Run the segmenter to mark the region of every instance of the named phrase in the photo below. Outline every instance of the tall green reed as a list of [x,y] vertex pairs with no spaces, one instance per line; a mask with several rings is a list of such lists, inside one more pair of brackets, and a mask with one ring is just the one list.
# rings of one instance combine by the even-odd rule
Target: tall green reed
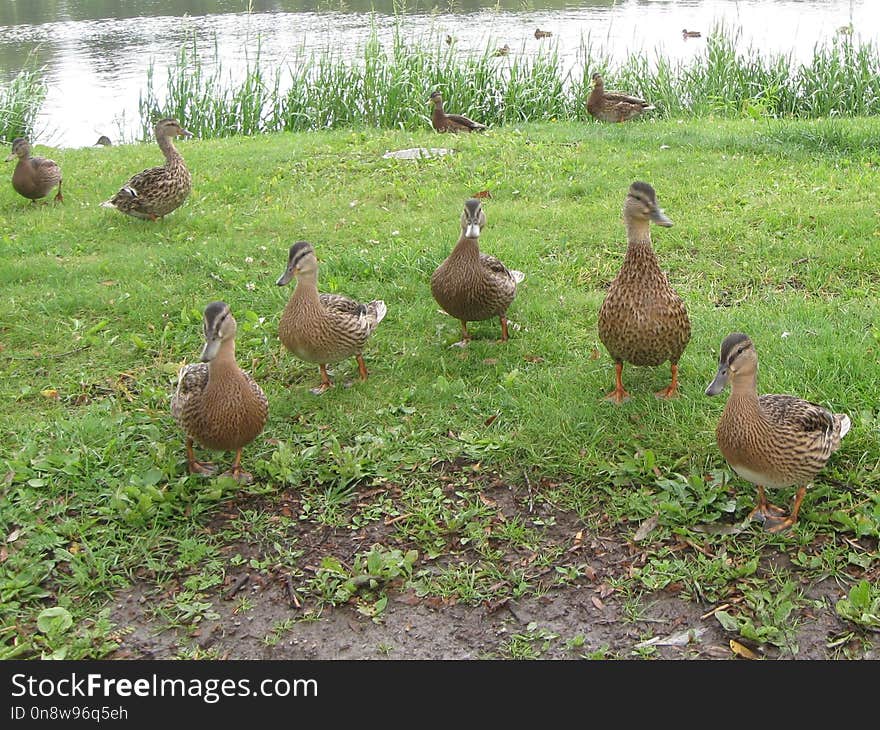
[[0,141],[10,142],[17,137],[34,137],[36,132],[35,126],[38,113],[47,93],[47,87],[43,69],[29,68],[25,67],[10,82],[0,86]]
[[237,81],[225,73],[215,45],[213,62],[208,63],[194,41],[182,48],[175,64],[169,68],[164,100],[157,97],[152,68],[139,106],[144,140],[152,136],[152,124],[160,116],[178,116],[197,136],[210,137],[276,131],[361,126],[414,129],[428,125],[428,93],[442,89],[447,107],[491,125],[537,120],[587,118],[586,106],[592,72],[602,71],[608,88],[617,86],[652,101],[663,116],[806,117],[871,115],[880,113],[880,50],[872,43],[857,44],[849,35],[838,36],[824,46],[817,45],[808,63],[796,63],[790,54],[765,54],[752,47],[742,48],[741,31],[719,25],[709,33],[703,52],[689,63],[637,52],[616,63],[602,46],[583,38],[575,62],[564,69],[555,43],[543,44],[535,56],[516,48],[507,56],[496,56],[491,41],[481,53],[461,54],[454,43],[448,46],[436,32],[407,41],[398,22],[390,43],[382,44],[375,26],[353,58],[329,49],[308,53],[300,46],[286,68],[265,69],[261,64],[259,46]]

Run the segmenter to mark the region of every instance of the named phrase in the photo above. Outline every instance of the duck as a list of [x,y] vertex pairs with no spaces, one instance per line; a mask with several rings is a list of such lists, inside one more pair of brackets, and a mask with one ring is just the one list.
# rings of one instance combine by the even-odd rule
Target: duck
[[516,296],[517,286],[525,277],[524,273],[506,267],[498,258],[481,252],[479,246],[479,236],[487,221],[481,202],[475,198],[470,198],[465,201],[460,220],[461,234],[456,245],[448,256],[432,274],[430,282],[433,297],[447,314],[460,320],[462,339],[453,345],[463,347],[472,339],[467,327],[468,321],[480,321],[499,316],[501,327],[501,343],[509,340],[507,310]]
[[654,188],[646,182],[636,181],[630,185],[625,200],[623,214],[628,243],[625,257],[618,274],[611,283],[598,314],[598,336],[616,365],[616,387],[604,398],[619,405],[631,398],[621,382],[624,362],[642,366],[657,366],[669,360],[671,367],[671,383],[654,395],[662,400],[678,396],[678,363],[690,339],[691,327],[684,301],[670,285],[666,275],[661,269],[651,243],[650,222],[669,228],[674,224],[659,206]]
[[171,413],[186,435],[186,450],[189,473],[213,476],[218,468],[213,464],[196,460],[193,447],[194,442],[206,449],[222,451],[235,451],[235,458],[230,470],[224,473],[241,483],[251,483],[253,476],[241,468],[242,450],[263,431],[268,415],[268,400],[263,390],[253,377],[238,366],[235,355],[235,340],[237,324],[228,305],[222,301],[213,301],[206,306],[203,317],[204,345],[199,362],[184,365],[179,371],[176,389],[171,399]]
[[156,141],[166,160],[164,165],[146,169],[132,176],[115,195],[100,205],[103,207],[114,208],[125,214],[142,219],[155,221],[181,206],[190,193],[192,184],[191,173],[187,168],[183,158],[174,146],[173,138],[177,136],[192,137],[193,134],[181,126],[177,119],[165,118],[158,121],[155,126]]
[[536,39],[546,38],[552,36],[552,31],[546,31],[536,28],[534,35]]
[[32,157],[29,139],[22,137],[13,139],[11,152],[6,158],[7,162],[18,159],[12,175],[12,187],[22,196],[34,202],[45,197],[57,186],[56,194],[53,199],[58,202],[63,202],[62,187],[62,173],[61,168],[55,161],[42,157]]
[[446,44],[451,46],[453,43],[453,37],[449,34],[447,34],[445,38],[445,42]]
[[697,38],[701,37],[701,31],[696,31],[684,29],[683,28],[682,33],[684,39],[691,38]]
[[592,78],[593,87],[587,101],[587,110],[592,116],[601,121],[612,122],[624,122],[656,107],[643,99],[618,92],[605,92],[602,76],[598,73],[593,73]]
[[[730,394],[716,428],[716,441],[719,449],[731,468],[741,477],[757,486],[757,504],[748,517],[762,522],[765,530],[772,533],[790,529],[796,522],[807,488],[841,444],[843,438],[851,429],[851,420],[847,414],[833,412],[818,404],[787,394],[757,394],[758,357],[753,340],[743,332],[733,332],[721,342],[719,364],[715,377],[705,390],[707,396],[719,395],[730,384]],[[767,501],[764,488],[779,489],[794,486],[798,487],[790,514]]]
[[104,135],[101,135],[93,146],[112,146],[112,143],[108,136]]
[[464,132],[481,131],[487,129],[486,125],[474,121],[462,115],[454,114],[445,114],[443,107],[443,99],[440,91],[434,91],[429,98],[429,103],[433,106],[431,119],[433,128],[438,132]]
[[509,55],[510,49],[509,45],[505,44],[504,46],[498,48],[494,51],[493,55],[497,57]]
[[286,269],[276,282],[277,286],[286,286],[295,276],[296,284],[279,320],[279,338],[287,350],[299,359],[319,364],[321,384],[310,391],[318,396],[333,386],[326,369],[327,365],[353,356],[357,362],[361,381],[367,381],[368,375],[362,352],[367,341],[388,312],[384,300],[374,300],[364,304],[341,294],[319,293],[317,283],[318,263],[312,244],[307,241],[297,241],[290,247]]

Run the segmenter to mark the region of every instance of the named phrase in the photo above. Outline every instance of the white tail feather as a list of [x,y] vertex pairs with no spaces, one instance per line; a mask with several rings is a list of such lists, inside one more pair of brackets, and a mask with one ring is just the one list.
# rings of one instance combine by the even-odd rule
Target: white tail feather
[[103,202],[99,205],[102,207],[109,208],[114,208],[116,207],[112,201],[108,200]]
[[387,307],[383,300],[376,300],[370,303],[375,306],[376,316],[376,321],[377,325],[385,316],[387,312]]
[[840,431],[839,438],[842,439],[849,431],[851,427],[851,419],[845,414],[836,414],[840,416]]
[[519,283],[524,280],[525,276],[523,272],[516,270],[509,270],[510,273],[515,282]]

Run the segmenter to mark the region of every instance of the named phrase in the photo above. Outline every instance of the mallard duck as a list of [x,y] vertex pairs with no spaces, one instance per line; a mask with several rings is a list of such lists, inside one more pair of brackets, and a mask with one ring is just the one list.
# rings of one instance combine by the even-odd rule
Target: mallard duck
[[536,39],[546,38],[552,36],[552,31],[546,31],[536,28],[534,35]]
[[193,137],[192,133],[182,127],[176,119],[166,118],[156,123],[155,130],[156,140],[165,157],[166,161],[164,165],[147,169],[134,175],[113,197],[100,204],[104,207],[115,208],[123,213],[139,218],[155,221],[178,208],[187,198],[191,190],[191,175],[182,157],[173,144],[173,136]]
[[57,186],[57,190],[54,200],[63,203],[62,188],[62,172],[60,166],[53,160],[41,157],[32,157],[29,141],[25,138],[20,137],[13,140],[11,153],[7,156],[6,161],[18,160],[12,175],[12,186],[20,195],[33,201],[40,199],[48,195],[51,190]]
[[621,122],[626,121],[656,107],[643,99],[618,92],[605,92],[602,78],[599,73],[594,73],[592,77],[593,87],[587,102],[587,110],[592,116],[601,121],[612,122]]
[[493,55],[497,57],[509,55],[510,49],[509,45],[505,44],[504,46],[498,48],[494,51]]
[[445,38],[445,43],[448,45],[452,45],[454,39],[451,35],[447,34]]
[[690,31],[686,29],[682,29],[682,34],[684,39],[691,38],[697,38],[701,37],[701,32],[697,31]]
[[287,285],[294,276],[298,280],[279,320],[279,338],[286,348],[295,356],[305,361],[319,363],[322,384],[311,390],[316,394],[321,394],[333,385],[326,371],[326,365],[353,356],[357,359],[361,381],[365,381],[368,375],[362,354],[365,343],[388,311],[383,300],[374,300],[364,305],[344,295],[324,293],[319,294],[317,284],[318,263],[312,245],[306,241],[298,241],[291,246],[286,270],[276,282],[278,286]]
[[650,222],[666,227],[674,225],[658,205],[654,188],[647,183],[636,181],[630,186],[625,201],[623,212],[628,242],[625,258],[618,274],[611,283],[598,315],[598,335],[616,364],[616,387],[605,398],[618,404],[630,399],[622,383],[623,362],[641,366],[657,366],[668,360],[671,364],[671,384],[654,395],[660,398],[672,398],[678,394],[678,362],[690,338],[691,327],[683,300],[669,284],[666,275],[661,270],[651,243]]
[[104,135],[101,135],[96,142],[94,146],[112,146],[112,143],[108,136]]
[[[819,405],[791,395],[769,394],[758,396],[756,384],[758,360],[753,342],[744,333],[731,333],[721,343],[718,371],[704,393],[710,396],[718,395],[730,383],[731,391],[716,429],[716,438],[719,449],[733,470],[741,477],[757,485],[757,505],[749,516],[761,520],[768,531],[777,532],[791,527],[796,521],[807,486],[824,466],[850,429],[851,421],[845,413],[834,413]],[[767,502],[764,490],[765,486],[776,489],[799,485],[790,516],[784,510]]]
[[250,375],[239,368],[235,356],[235,338],[237,325],[228,305],[221,301],[209,303],[204,311],[204,330],[205,342],[200,362],[184,365],[179,372],[177,387],[171,402],[171,413],[185,433],[189,473],[208,475],[216,474],[216,468],[213,464],[196,461],[193,449],[194,441],[207,449],[237,452],[232,467],[226,474],[245,484],[252,480],[252,475],[241,469],[242,449],[261,433],[267,420],[268,402],[263,390]]
[[431,120],[433,128],[438,132],[464,132],[479,131],[487,129],[487,126],[472,120],[462,115],[454,114],[445,114],[443,107],[443,99],[440,91],[435,91],[430,95],[429,102],[433,107]]
[[501,342],[508,341],[508,322],[505,314],[516,294],[517,284],[524,279],[524,273],[509,269],[497,258],[481,252],[479,248],[479,235],[487,221],[480,200],[473,198],[466,200],[460,221],[461,234],[456,245],[448,256],[431,275],[431,290],[435,299],[445,312],[461,321],[462,340],[454,344],[465,347],[471,338],[467,328],[467,321],[480,321],[499,316],[501,327]]

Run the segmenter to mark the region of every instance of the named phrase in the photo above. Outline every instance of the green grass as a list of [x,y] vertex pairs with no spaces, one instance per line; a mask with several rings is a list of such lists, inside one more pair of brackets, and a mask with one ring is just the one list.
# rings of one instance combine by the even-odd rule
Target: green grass
[[[677,582],[685,599],[720,601],[736,590],[745,596],[731,625],[744,636],[788,647],[790,611],[806,604],[789,572],[769,573],[755,562],[760,553],[790,553],[799,578],[857,580],[867,568],[858,544],[876,550],[880,521],[878,318],[878,120],[758,121],[712,120],[612,126],[568,123],[515,125],[478,136],[440,137],[429,131],[346,130],[183,142],[179,146],[194,176],[194,191],[185,206],[154,225],[97,207],[133,172],[158,162],[155,144],[50,152],[65,171],[65,204],[32,205],[7,186],[0,196],[2,323],[0,327],[0,480],[0,656],[101,656],[115,645],[107,607],[114,592],[136,581],[178,587],[155,611],[163,625],[192,627],[214,614],[206,595],[240,565],[262,573],[285,565],[311,608],[352,598],[363,612],[380,620],[387,584],[355,579],[374,570],[423,594],[473,604],[541,593],[584,576],[584,557],[566,550],[575,531],[632,536],[641,521],[656,513],[660,524],[643,545],[647,561],[631,575],[614,577],[616,591],[633,597]],[[759,352],[761,392],[792,392],[850,414],[854,427],[805,499],[799,524],[790,534],[708,534],[693,527],[740,521],[751,508],[755,489],[729,473],[713,439],[724,398],[705,398],[722,337],[734,329],[750,333]],[[627,186],[637,178],[651,182],[675,227],[654,230],[655,250],[690,312],[694,334],[681,362],[682,398],[658,403],[651,394],[668,382],[668,368],[626,368],[625,382],[634,399],[620,408],[600,401],[613,384],[613,368],[596,335],[596,316],[606,285],[619,269],[626,243],[620,212]],[[177,368],[201,351],[201,310],[216,298],[228,301],[239,323],[237,358],[264,386],[271,404],[267,429],[244,453],[244,465],[258,477],[250,488],[187,476],[181,435],[168,410]],[[295,360],[277,342],[277,321],[290,290],[275,287],[291,243],[302,238],[315,244],[321,290],[386,300],[388,313],[364,353],[371,378],[360,384],[353,359],[335,366],[336,389],[315,398],[318,367]],[[428,278],[456,241],[462,201],[478,190],[491,190],[481,247],[527,275],[508,316],[516,326],[507,345],[497,345],[498,322],[476,323],[469,349],[450,348],[460,332],[431,299]],[[317,572],[304,572],[296,529],[322,525],[359,534],[387,523],[392,539],[375,549],[368,542],[344,565],[329,553]],[[493,479],[515,486],[534,508],[504,515],[488,488]],[[382,159],[386,149],[454,145],[455,155],[420,161]],[[248,501],[293,494],[299,502],[292,515],[252,509]],[[546,637],[524,635],[508,648],[510,656],[537,654]],[[842,614],[874,617],[870,598],[857,594]],[[678,538],[696,540],[716,557],[676,550]],[[431,465],[457,460],[464,469],[442,473]],[[233,514],[221,530],[205,528],[222,513]]]
[[650,100],[659,109],[652,115],[676,118],[711,115],[735,118],[865,116],[880,114],[880,49],[872,43],[854,41],[850,35],[838,35],[825,44],[817,44],[809,61],[800,64],[789,54],[769,54],[741,42],[741,29],[718,25],[711,30],[699,54],[688,62],[670,59],[658,53],[635,52],[616,62],[607,50],[588,36],[582,40],[574,65],[560,58],[556,41],[544,43],[536,55],[526,54],[524,47],[497,58],[493,40],[479,53],[463,53],[436,32],[413,38],[406,35],[400,21],[389,44],[382,44],[375,30],[365,44],[344,54],[328,49],[307,54],[304,48],[294,49],[291,61],[283,67],[267,67],[259,48],[248,54],[242,81],[232,81],[216,52],[198,46],[193,38],[167,70],[167,92],[159,99],[151,68],[140,99],[141,139],[151,139],[156,118],[170,115],[186,120],[187,127],[199,137],[366,126],[415,130],[428,125],[427,97],[433,89],[442,89],[447,110],[464,113],[493,126],[531,121],[584,120],[593,71],[603,72],[607,88],[620,88]]

